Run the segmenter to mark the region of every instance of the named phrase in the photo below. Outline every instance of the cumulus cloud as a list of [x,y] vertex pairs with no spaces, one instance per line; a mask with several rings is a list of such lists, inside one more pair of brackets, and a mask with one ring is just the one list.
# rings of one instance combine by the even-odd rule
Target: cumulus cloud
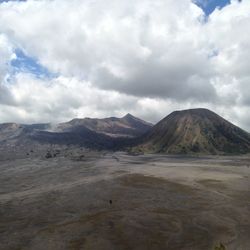
[[[0,112],[1,117],[10,122],[15,112],[15,121],[20,122],[26,121],[30,123],[37,122],[51,121],[52,122],[59,122],[63,120],[68,120],[74,117],[80,117],[84,116],[93,117],[105,117],[112,111],[114,114],[121,115],[121,111],[134,107],[137,101],[136,98],[130,97],[114,92],[108,92],[92,87],[89,82],[81,82],[74,78],[59,77],[55,79],[44,81],[26,73],[20,73],[15,76],[14,83],[9,88],[9,90],[12,94],[16,104],[11,107],[1,107],[2,112]],[[5,112],[10,109],[10,112]]]
[[1,34],[0,35],[0,105],[3,105],[14,104],[11,92],[9,90],[7,84],[7,79],[9,75],[8,73],[9,65],[10,67],[9,63],[14,57],[13,49],[12,48],[8,41],[7,37],[5,35]]
[[164,1],[135,1],[115,1],[112,7],[101,1],[76,1],[60,1],[60,8],[58,1],[31,1],[20,4],[11,4],[3,6],[0,21],[0,27],[29,54],[39,58],[40,62],[52,71],[68,76],[72,76],[91,81],[95,85],[102,89],[114,90],[131,95],[147,97],[166,97],[174,99],[212,99],[216,97],[216,93],[208,77],[213,70],[207,57],[209,52],[206,48],[202,50],[199,44],[193,39],[194,35],[198,36],[201,29],[199,18],[202,14],[201,10],[189,0],[185,0],[180,3],[172,0]]
[[[0,82],[6,81],[9,66],[15,48],[21,49],[28,55],[36,59],[39,63],[58,76],[53,79],[39,79],[28,73],[20,73],[11,78],[11,83],[0,85],[0,102],[9,105],[0,107],[0,116],[2,120],[10,119],[24,121],[62,121],[78,116],[100,116],[119,115],[130,112],[155,122],[175,109],[201,106],[211,108],[250,131],[250,120],[243,119],[242,112],[250,108],[249,87],[250,71],[249,73],[250,39],[246,30],[250,23],[250,1],[234,1],[222,9],[217,9],[206,19],[202,10],[190,0],[177,1],[173,0],[127,0],[129,1],[117,0],[108,5],[106,1],[78,0],[67,1],[63,0],[30,0],[23,2],[7,2],[0,5],[0,55],[3,59],[0,63]],[[5,113],[9,108],[9,116]]]

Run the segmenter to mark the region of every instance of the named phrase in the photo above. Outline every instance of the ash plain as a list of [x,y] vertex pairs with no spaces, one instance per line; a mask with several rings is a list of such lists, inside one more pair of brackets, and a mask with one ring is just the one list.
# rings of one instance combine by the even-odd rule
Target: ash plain
[[166,155],[133,155],[123,152],[100,152],[71,147],[44,146],[19,149],[14,148],[7,150],[2,148],[0,152],[0,250],[59,250],[98,249],[105,250],[130,249],[143,250],[147,249],[192,250],[212,250],[221,244],[230,250],[250,250],[250,156],[188,156]]

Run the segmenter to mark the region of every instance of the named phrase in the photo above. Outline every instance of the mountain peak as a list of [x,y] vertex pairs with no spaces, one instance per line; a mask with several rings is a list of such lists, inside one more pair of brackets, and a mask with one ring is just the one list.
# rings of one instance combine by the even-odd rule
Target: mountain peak
[[222,152],[225,153],[245,153],[250,151],[250,138],[249,134],[221,117],[215,113],[207,109],[197,108],[199,109],[192,109],[173,112],[156,124],[148,134],[141,146],[143,148],[147,151],[152,152],[181,153],[210,153],[214,154]]
[[85,118],[81,119],[77,118],[65,123],[62,123],[57,126],[59,132],[63,131],[70,132],[77,130],[86,128],[90,130],[98,133],[107,135],[111,137],[135,137],[140,136],[146,132],[152,127],[151,124],[139,119],[128,113],[128,114],[121,118],[114,117],[102,118],[103,119],[95,118]]
[[203,114],[201,115],[210,114],[215,114],[214,112],[208,109],[204,108],[192,108],[194,109],[190,109],[175,111],[171,113],[174,114],[194,114],[199,115]]
[[135,117],[129,113],[128,113],[122,118],[131,118],[129,119],[133,118],[137,118]]

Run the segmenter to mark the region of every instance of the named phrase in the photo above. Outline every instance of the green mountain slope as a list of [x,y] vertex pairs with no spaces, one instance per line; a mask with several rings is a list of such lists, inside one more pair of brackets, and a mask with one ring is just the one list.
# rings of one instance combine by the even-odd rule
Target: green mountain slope
[[189,109],[191,110],[176,111],[172,113],[158,123],[145,135],[139,145],[134,148],[135,151],[170,153],[207,153],[211,154],[224,153],[245,153],[250,152],[250,134],[224,119],[210,110],[204,109]]

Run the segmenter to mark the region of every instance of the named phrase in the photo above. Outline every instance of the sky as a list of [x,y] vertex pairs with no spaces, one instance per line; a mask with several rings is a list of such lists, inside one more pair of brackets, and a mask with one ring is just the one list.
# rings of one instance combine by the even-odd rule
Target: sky
[[250,132],[250,69],[250,38],[248,30],[250,26],[250,1],[246,0],[181,0],[126,0],[44,0],[6,1],[0,0],[0,123],[7,122],[32,123],[49,122],[55,123],[69,120],[76,117],[99,117],[122,116],[129,113],[154,123],[175,110],[201,107],[210,109],[239,126]]
[[209,16],[216,8],[221,9],[227,5],[231,3],[231,1],[229,0],[194,0],[194,4],[195,3],[202,9],[206,16]]

